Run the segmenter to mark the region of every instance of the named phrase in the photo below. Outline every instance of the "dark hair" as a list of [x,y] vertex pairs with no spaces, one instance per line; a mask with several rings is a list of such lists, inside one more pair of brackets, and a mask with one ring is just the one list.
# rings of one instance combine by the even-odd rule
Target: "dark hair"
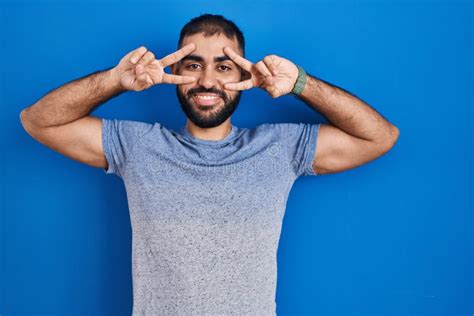
[[225,18],[221,15],[204,14],[190,20],[181,30],[178,45],[178,49],[181,47],[184,37],[200,33],[204,33],[205,37],[211,36],[215,34],[224,34],[228,38],[232,40],[235,38],[237,40],[239,48],[241,49],[243,56],[245,56],[245,42],[243,34],[239,28],[237,27],[235,23]]

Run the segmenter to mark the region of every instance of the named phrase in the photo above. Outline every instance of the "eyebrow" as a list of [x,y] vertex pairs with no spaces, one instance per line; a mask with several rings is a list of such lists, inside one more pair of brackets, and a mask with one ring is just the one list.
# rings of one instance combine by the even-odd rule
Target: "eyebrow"
[[[181,61],[190,60],[196,61],[199,62],[203,62],[204,60],[204,58],[202,56],[193,54],[191,54],[182,58]],[[214,62],[216,62],[216,63],[228,60],[232,60],[227,56],[226,55],[222,56],[214,57]]]

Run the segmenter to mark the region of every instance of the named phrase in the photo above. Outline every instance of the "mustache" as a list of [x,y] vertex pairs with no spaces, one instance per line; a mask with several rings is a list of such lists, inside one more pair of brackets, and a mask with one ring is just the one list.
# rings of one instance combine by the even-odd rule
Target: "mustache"
[[200,87],[198,88],[192,89],[188,91],[188,98],[191,98],[193,94],[200,93],[213,93],[218,95],[225,101],[227,101],[227,96],[223,92],[216,89],[215,88],[207,89]]

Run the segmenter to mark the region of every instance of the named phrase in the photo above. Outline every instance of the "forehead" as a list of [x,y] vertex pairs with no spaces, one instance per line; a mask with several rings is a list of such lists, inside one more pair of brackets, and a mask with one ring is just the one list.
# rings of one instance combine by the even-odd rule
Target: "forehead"
[[231,48],[241,56],[241,52],[236,39],[228,39],[225,35],[221,34],[215,34],[211,36],[205,36],[201,33],[197,33],[183,38],[182,47],[190,43],[194,43],[196,45],[196,49],[190,54],[202,56],[204,59],[208,59],[210,60],[215,57],[221,56],[225,56],[223,49],[226,45]]

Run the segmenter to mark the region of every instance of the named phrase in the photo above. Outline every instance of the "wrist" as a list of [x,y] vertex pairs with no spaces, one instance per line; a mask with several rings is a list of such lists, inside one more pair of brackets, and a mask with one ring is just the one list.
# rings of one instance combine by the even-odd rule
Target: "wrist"
[[114,91],[122,92],[126,91],[121,82],[121,77],[120,73],[116,67],[114,67],[107,70],[107,73],[108,81],[110,88],[111,86]]
[[298,75],[293,88],[291,92],[291,94],[298,95],[299,97],[303,91],[307,81],[307,78],[305,70],[300,66],[298,65],[296,65],[298,69]]

